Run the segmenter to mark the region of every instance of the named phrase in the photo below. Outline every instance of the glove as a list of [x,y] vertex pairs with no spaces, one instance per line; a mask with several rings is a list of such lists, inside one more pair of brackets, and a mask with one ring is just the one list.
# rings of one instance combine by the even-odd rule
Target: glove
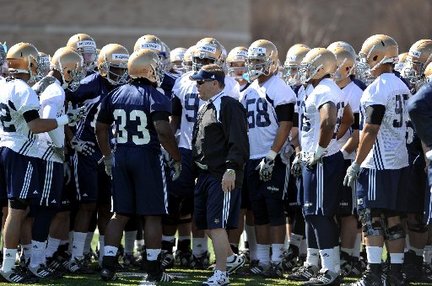
[[358,177],[358,175],[360,171],[360,165],[354,161],[353,162],[348,168],[346,174],[344,178],[343,185],[349,187],[353,187],[354,184]]
[[52,76],[47,75],[47,76],[44,77],[32,86],[32,88],[38,95],[42,93],[48,86],[55,82],[56,79]]
[[172,179],[173,181],[177,180],[180,176],[182,170],[182,166],[181,161],[177,161],[171,160],[170,165],[170,166],[172,170]]
[[72,176],[72,172],[68,162],[64,162],[63,166],[64,168],[64,174],[65,182],[64,182],[66,185],[70,183]]
[[114,163],[114,158],[112,154],[111,154],[107,156],[103,156],[102,159],[103,162],[105,167],[105,171],[108,176],[112,178],[112,167]]
[[274,160],[277,154],[277,153],[272,150],[270,150],[266,157],[262,159],[258,166],[257,166],[256,170],[259,170],[259,174],[260,180],[264,181],[265,182],[270,180],[272,176],[272,173],[275,162]]
[[302,175],[302,153],[297,153],[292,163],[291,169],[291,173],[294,177],[298,177]]
[[95,147],[94,149],[95,143],[93,142],[80,140],[75,137],[74,136],[70,142],[71,147],[76,151],[81,153],[86,156],[90,156],[91,155],[95,152]]
[[77,122],[87,114],[87,108],[84,106],[74,109],[71,103],[69,103],[68,108],[66,114],[68,118],[68,123],[75,123]]
[[313,155],[308,158],[306,162],[307,167],[310,168],[311,168],[319,162],[321,162],[323,156],[327,153],[326,148],[324,148],[318,145],[317,149],[316,150],[313,154]]

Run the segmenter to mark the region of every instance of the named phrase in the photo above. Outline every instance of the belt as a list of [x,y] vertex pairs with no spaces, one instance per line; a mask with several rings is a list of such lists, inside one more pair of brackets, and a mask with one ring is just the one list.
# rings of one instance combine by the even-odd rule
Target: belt
[[202,170],[208,170],[208,166],[197,161],[195,161],[195,164]]

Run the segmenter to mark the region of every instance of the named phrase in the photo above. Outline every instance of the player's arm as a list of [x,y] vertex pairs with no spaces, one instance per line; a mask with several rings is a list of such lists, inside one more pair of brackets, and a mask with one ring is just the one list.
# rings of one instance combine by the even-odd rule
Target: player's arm
[[366,122],[361,135],[358,149],[355,161],[359,166],[363,162],[373,146],[377,137],[385,112],[385,105],[371,105],[366,108]]
[[344,107],[344,111],[343,114],[337,135],[337,139],[339,140],[348,130],[350,127],[354,122],[354,116],[351,108],[349,104],[348,105]]
[[343,152],[347,152],[345,153],[349,154],[353,153],[357,148],[359,143],[359,113],[354,113],[354,122],[351,126],[353,132],[350,137],[341,149],[342,151]]
[[[59,111],[59,105],[54,101],[47,101],[44,106],[42,110],[41,110],[43,119],[44,118],[55,118]],[[63,137],[64,132],[62,133],[57,132],[56,130],[53,130],[48,132],[48,134],[56,147],[63,147],[64,145],[64,135]]]
[[170,124],[171,128],[174,133],[180,128],[180,124],[182,111],[182,108],[180,100],[177,96],[174,95],[172,101],[172,113],[170,117]]
[[55,119],[43,119],[39,117],[39,114],[37,110],[30,110],[23,113],[23,115],[25,120],[28,126],[32,133],[37,134],[50,131],[58,127],[59,126],[63,126],[67,124],[68,124],[69,120],[68,121],[68,116],[64,115]]
[[333,137],[334,133],[334,129],[336,124],[337,118],[337,108],[333,102],[327,102],[319,107],[320,119],[320,125],[319,140],[318,145],[322,148],[326,148],[330,142]]
[[276,106],[275,110],[279,125],[275,138],[272,145],[271,150],[276,154],[279,152],[285,143],[290,133],[291,129],[293,125],[294,109],[294,103],[290,103],[288,104],[284,104]]
[[111,126],[114,121],[114,116],[110,109],[109,101],[109,97],[105,97],[101,104],[101,108],[97,118],[95,129],[96,138],[100,149],[104,157],[111,157],[111,150],[109,134],[111,131]]
[[181,156],[176,142],[174,134],[169,123],[169,113],[162,111],[157,111],[150,114],[161,145],[170,155],[173,160],[177,162],[181,160]]

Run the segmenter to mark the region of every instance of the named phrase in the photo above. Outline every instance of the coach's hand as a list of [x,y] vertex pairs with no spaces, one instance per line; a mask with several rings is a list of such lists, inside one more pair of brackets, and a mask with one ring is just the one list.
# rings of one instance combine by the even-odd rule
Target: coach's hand
[[300,151],[295,157],[292,163],[291,169],[291,173],[294,177],[298,177],[302,175],[302,155]]
[[235,187],[236,173],[234,169],[227,169],[223,175],[222,180],[222,190],[225,192],[229,192],[233,190],[234,190]]
[[112,167],[114,163],[114,158],[112,154],[111,154],[107,156],[103,156],[103,158],[102,159],[105,167],[105,171],[108,176],[112,178]]
[[76,151],[81,153],[84,155],[88,156],[92,155],[95,151],[94,147],[95,145],[95,143],[89,141],[85,141],[78,139],[75,137],[74,136],[70,142],[71,147]]
[[256,170],[259,170],[259,176],[262,181],[268,181],[271,179],[272,175],[273,168],[275,164],[275,159],[277,155],[276,151],[270,150],[266,157],[262,159],[258,166],[257,166]]
[[360,170],[360,164],[359,164],[354,161],[353,162],[348,168],[343,182],[344,186],[351,187],[353,187],[356,180],[357,180]]

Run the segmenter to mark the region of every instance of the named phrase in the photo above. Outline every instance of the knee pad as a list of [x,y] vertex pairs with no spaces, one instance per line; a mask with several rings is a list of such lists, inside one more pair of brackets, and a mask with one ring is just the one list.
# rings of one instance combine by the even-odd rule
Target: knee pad
[[385,238],[390,241],[399,239],[404,238],[405,238],[405,232],[401,224],[397,224],[394,226],[386,228],[385,234]]
[[21,199],[17,198],[15,198],[10,200],[9,201],[9,207],[13,209],[24,210],[26,210],[29,205],[29,202],[26,200]]
[[359,216],[363,229],[365,236],[383,236],[384,232],[382,223],[381,219],[373,221],[373,217],[377,218],[377,214],[373,213],[371,209],[365,208],[367,209],[363,209],[359,210]]

